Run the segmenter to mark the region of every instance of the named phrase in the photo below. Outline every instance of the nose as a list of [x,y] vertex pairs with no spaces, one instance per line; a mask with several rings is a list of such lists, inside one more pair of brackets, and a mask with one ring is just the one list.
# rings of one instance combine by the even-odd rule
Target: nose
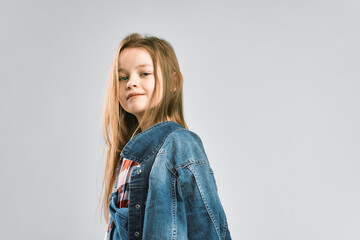
[[136,87],[138,86],[138,81],[139,79],[134,76],[129,76],[129,79],[127,83],[127,88]]

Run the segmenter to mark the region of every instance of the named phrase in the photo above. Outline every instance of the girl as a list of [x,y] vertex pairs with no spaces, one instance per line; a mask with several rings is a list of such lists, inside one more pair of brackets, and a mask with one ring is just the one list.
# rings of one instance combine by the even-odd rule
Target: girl
[[106,164],[103,185],[103,211],[108,224],[106,239],[207,239],[231,239],[225,214],[218,195],[215,179],[200,138],[193,132],[189,131],[184,119],[182,104],[182,87],[183,79],[174,50],[167,41],[154,37],[144,37],[135,33],[124,38],[116,51],[107,88],[102,122],[107,151]]

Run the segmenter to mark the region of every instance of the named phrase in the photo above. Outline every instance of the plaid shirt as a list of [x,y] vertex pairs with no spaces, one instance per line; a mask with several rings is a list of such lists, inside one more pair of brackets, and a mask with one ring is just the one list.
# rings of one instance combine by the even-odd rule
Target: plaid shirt
[[[118,177],[117,182],[117,186],[116,186],[118,193],[118,198],[117,207],[119,208],[123,208],[128,207],[129,197],[128,187],[130,178],[130,176],[129,172],[130,172],[132,167],[137,165],[139,164],[135,162],[124,158],[122,162],[121,168]],[[109,217],[107,230],[105,236],[105,240],[109,239],[109,235],[110,221],[110,217]]]
[[118,179],[118,183],[117,187],[118,191],[118,203],[117,207],[119,208],[128,207],[128,203],[129,199],[128,195],[128,188],[130,175],[128,174],[133,166],[139,165],[137,163],[127,159],[123,159],[123,161]]

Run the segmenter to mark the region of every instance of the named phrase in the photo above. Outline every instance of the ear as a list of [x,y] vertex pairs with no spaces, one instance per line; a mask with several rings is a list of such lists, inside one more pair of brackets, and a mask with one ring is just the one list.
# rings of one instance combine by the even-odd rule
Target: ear
[[172,73],[173,83],[173,87],[171,91],[174,93],[175,93],[178,87],[182,81],[183,80],[183,76],[182,76],[181,72],[174,72]]

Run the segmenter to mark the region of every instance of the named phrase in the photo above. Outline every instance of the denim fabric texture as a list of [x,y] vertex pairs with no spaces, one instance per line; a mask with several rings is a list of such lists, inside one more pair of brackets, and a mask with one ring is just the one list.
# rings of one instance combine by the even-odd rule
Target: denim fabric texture
[[118,195],[117,191],[111,194],[111,199],[109,205],[110,217],[110,221],[114,223],[112,225],[109,229],[109,238],[111,239],[124,240],[128,239],[128,229],[127,231],[128,225],[127,219],[128,217],[128,208],[118,208],[116,205]]
[[218,195],[215,179],[200,138],[193,132],[187,130],[177,123],[170,121],[166,121],[157,124],[133,137],[125,146],[121,153],[121,157],[137,162],[139,165],[133,167],[130,173],[129,198],[129,208],[117,208],[115,204],[117,196],[117,192],[112,193],[109,207],[111,223],[109,233],[109,239],[113,240],[126,239],[158,239],[175,240],[192,239],[196,240],[231,239],[226,217]]

